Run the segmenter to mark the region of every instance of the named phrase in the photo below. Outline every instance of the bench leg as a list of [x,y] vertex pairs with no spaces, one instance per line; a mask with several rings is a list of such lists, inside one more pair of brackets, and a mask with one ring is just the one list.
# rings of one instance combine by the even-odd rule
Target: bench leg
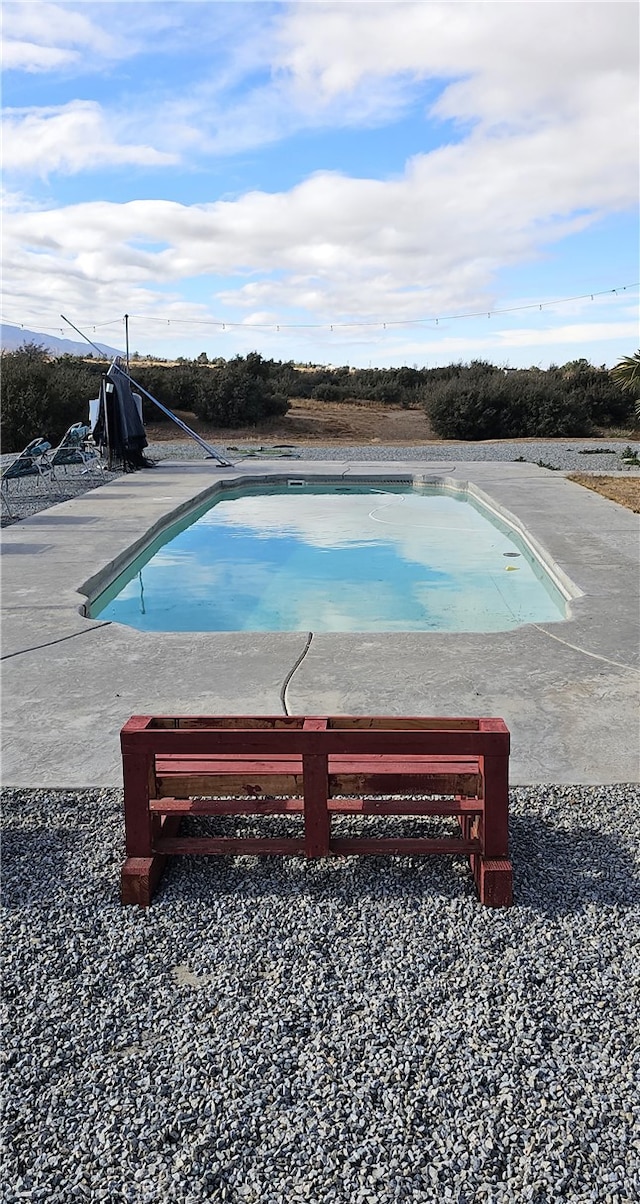
[[165,855],[157,855],[145,858],[128,857],[123,864],[121,871],[121,904],[136,904],[142,907],[148,907],[162,874],[166,860]]
[[491,907],[510,907],[513,902],[512,879],[512,862],[507,859],[491,859],[474,855],[470,859],[479,899],[482,904]]
[[[148,907],[162,875],[167,859],[167,854],[152,853],[149,857],[127,856],[121,870],[121,903],[126,904],[136,904],[143,907]],[[152,816],[152,828],[154,836],[171,837],[177,835],[181,820],[179,816],[156,816]]]
[[304,821],[305,825],[305,854],[308,859],[329,856],[330,844],[330,818],[328,810],[328,762],[326,754],[303,754]]
[[155,772],[154,759],[152,755],[123,752],[123,769],[126,859],[121,870],[121,900],[123,904],[136,903],[144,907],[148,906],[162,873],[167,858],[153,853],[154,818],[149,811],[149,800],[155,792]]
[[470,858],[479,899],[484,905],[492,907],[505,907],[512,905],[512,865],[509,859],[508,838],[508,811],[509,805],[508,784],[508,756],[484,756],[483,763],[484,816],[479,826],[482,852]]

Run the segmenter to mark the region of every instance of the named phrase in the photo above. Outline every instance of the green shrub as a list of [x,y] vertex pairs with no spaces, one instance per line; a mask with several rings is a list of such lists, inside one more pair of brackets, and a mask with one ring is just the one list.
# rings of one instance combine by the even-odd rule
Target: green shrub
[[427,392],[426,409],[435,433],[443,439],[475,440],[586,435],[592,430],[588,403],[578,392],[566,389],[559,373],[541,371],[536,369],[509,371],[472,364],[460,370],[456,376],[436,382]]
[[46,438],[55,446],[72,422],[88,422],[89,400],[98,396],[101,375],[107,366],[97,361],[91,365],[78,357],[66,356],[51,360],[46,351],[34,344],[26,343],[16,351],[2,353],[0,366],[1,436],[3,452],[19,451],[34,438],[41,435]]
[[578,394],[587,405],[593,424],[599,427],[616,427],[631,424],[633,416],[633,398],[605,367],[595,367],[583,358],[564,365],[559,371],[568,394]]
[[288,408],[288,400],[274,388],[271,362],[264,360],[258,353],[251,353],[245,358],[237,356],[218,369],[203,369],[202,375],[198,375],[197,388],[193,409],[197,416],[218,425],[232,428],[244,425],[256,425],[270,417],[284,414]]

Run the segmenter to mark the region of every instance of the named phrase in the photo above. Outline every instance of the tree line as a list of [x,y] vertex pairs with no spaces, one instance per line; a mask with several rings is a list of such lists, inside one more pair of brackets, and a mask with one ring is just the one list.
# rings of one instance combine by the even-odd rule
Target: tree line
[[[205,353],[192,360],[182,359],[175,364],[132,365],[132,377],[168,409],[186,412],[221,428],[258,427],[268,419],[284,415],[293,399],[337,402],[378,403],[425,409],[434,433],[438,438],[464,440],[534,437],[584,437],[603,429],[632,427],[635,419],[634,392],[615,370],[594,366],[584,358],[546,369],[507,369],[479,360],[437,368],[412,367],[364,369],[305,366],[265,359],[256,352],[210,363]],[[66,355],[54,358],[36,344],[25,344],[16,351],[2,353],[0,368],[1,438],[4,452],[18,450],[38,434],[56,443],[71,423],[87,419],[89,399],[95,398],[108,363]],[[144,419],[156,423],[165,420],[161,410],[144,398]]]

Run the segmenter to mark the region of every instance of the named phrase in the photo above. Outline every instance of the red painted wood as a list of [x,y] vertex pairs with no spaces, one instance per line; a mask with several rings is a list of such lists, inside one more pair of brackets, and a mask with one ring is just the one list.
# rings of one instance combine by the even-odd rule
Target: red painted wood
[[311,754],[303,757],[304,803],[305,827],[305,848],[306,856],[312,858],[327,856],[329,850],[330,828],[330,819],[327,805],[328,793],[327,756]]
[[[189,815],[248,815],[301,814],[304,809],[303,799],[224,799],[212,798],[190,799],[167,798],[151,799],[149,805],[151,813]],[[328,799],[327,808],[331,814],[369,814],[373,815],[448,816],[478,815],[482,813],[482,804],[479,800],[467,799],[450,800],[394,799]]]
[[332,838],[330,848],[332,853],[342,855],[365,854],[377,855],[386,854],[406,855],[407,856],[439,853],[467,853],[478,852],[479,846],[478,841],[465,841],[455,838],[428,839],[424,838]]
[[483,764],[484,797],[483,850],[485,858],[508,858],[508,761],[507,757],[485,756]]
[[[304,854],[308,857],[359,854],[389,854],[468,853],[480,899],[489,906],[509,906],[512,896],[512,872],[508,854],[508,777],[509,733],[502,719],[363,717],[219,717],[133,716],[121,732],[125,786],[125,814],[128,858],[122,871],[122,901],[149,902],[167,854],[189,853],[234,854]],[[330,839],[330,814],[456,816],[462,838],[376,838]],[[178,837],[177,830],[182,814],[229,815],[303,814],[305,821],[305,839]],[[215,793],[228,797],[195,797]],[[295,796],[302,785],[304,799]]]
[[153,757],[147,753],[123,752],[123,769],[126,851],[129,857],[143,858],[151,855],[152,824],[148,807],[149,799],[155,792],[155,781]]
[[189,729],[205,727],[231,729],[264,728],[284,728],[301,729],[318,721],[322,726],[315,729],[348,730],[456,730],[479,731],[485,723],[488,730],[504,732],[508,730],[501,719],[480,719],[473,717],[448,717],[348,716],[275,716],[133,716],[122,730],[137,730],[141,727],[160,729],[182,728]]
[[[409,754],[403,757],[387,755],[356,755],[352,753],[329,755],[329,771],[335,774],[365,773],[372,774],[436,774],[440,773],[479,774],[478,757],[446,756]],[[157,775],[210,773],[223,774],[296,773],[301,771],[301,757],[284,754],[247,757],[239,754],[199,755],[186,756],[179,753],[156,757]]]
[[513,904],[512,878],[512,865],[509,859],[489,859],[478,856],[474,858],[474,874],[480,902],[487,906],[494,907],[507,907]]
[[[327,856],[329,851],[330,829],[330,818],[327,806],[329,793],[328,778],[328,758],[326,752],[303,755],[303,776],[305,835],[305,852],[307,857],[312,858]],[[327,717],[309,717],[304,720],[304,731],[319,732],[325,736],[328,724]]]
[[238,855],[242,856],[269,855],[292,855],[304,853],[305,845],[303,840],[292,838],[247,838],[225,837],[216,838],[198,837],[177,837],[173,838],[162,838],[157,842],[156,851],[163,854],[218,855]]
[[121,903],[126,904],[137,904],[143,907],[148,907],[161,876],[167,857],[157,855],[146,858],[127,858],[122,866],[121,875]]
[[269,815],[302,814],[304,807],[303,799],[224,799],[210,798],[196,799],[174,798],[159,798],[150,801],[150,812],[165,814],[222,816],[229,815]]
[[157,755],[235,755],[245,756],[261,755],[299,755],[304,753],[352,755],[441,755],[452,756],[505,755],[505,733],[456,730],[333,730],[329,727],[326,731],[270,729],[141,730],[128,732],[127,747],[151,752]]

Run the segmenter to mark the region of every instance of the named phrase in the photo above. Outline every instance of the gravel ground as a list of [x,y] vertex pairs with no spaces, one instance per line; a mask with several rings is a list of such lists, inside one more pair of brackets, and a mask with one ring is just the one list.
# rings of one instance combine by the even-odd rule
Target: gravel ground
[[[510,461],[523,460],[567,472],[588,471],[607,473],[626,470],[619,455],[624,445],[601,441],[563,443],[556,440],[552,442],[500,442],[494,443],[428,444],[416,446],[339,446],[323,447],[309,446],[293,448],[283,456],[283,464],[290,457],[312,461],[368,461],[383,462],[409,459],[413,461],[455,464],[471,460]],[[56,504],[70,499],[115,478],[118,474],[106,472],[80,475],[71,471],[53,483],[21,485],[19,491],[12,486],[6,502],[3,493],[0,525],[4,527]],[[152,442],[147,450],[150,458],[157,462],[164,460],[202,460],[203,452],[199,445],[193,440],[177,441]],[[252,459],[246,453],[227,450],[223,444],[216,446],[237,464]],[[2,456],[0,460],[0,469],[12,460],[13,456]],[[610,448],[606,453],[594,454],[594,448]],[[634,450],[640,453],[640,444],[633,444]],[[258,441],[250,447],[258,449],[261,445]]]
[[[467,866],[457,859],[349,859],[311,863],[289,859],[183,859],[172,864],[149,912],[118,905],[118,873],[124,850],[119,791],[6,791],[3,798],[4,1032],[2,1203],[82,1200],[166,1204],[292,1204],[518,1203],[635,1204],[640,1196],[640,1040],[637,1020],[640,914],[640,868],[637,857],[640,787],[544,787],[511,791],[516,907],[493,912],[477,905]],[[299,449],[311,460],[415,460],[526,459],[568,471],[620,469],[619,455],[580,455],[581,444],[542,443]],[[67,477],[63,489],[10,501],[19,518],[93,486],[94,479]],[[162,443],[149,448],[155,459],[201,456],[196,444]]]
[[640,1196],[640,1126],[638,996],[640,893],[637,835],[640,818],[640,787],[546,787],[511,791],[516,906],[507,910],[485,910],[475,900],[470,874],[461,858],[344,859],[311,863],[294,859],[174,859],[149,911],[118,905],[118,872],[123,853],[120,791],[5,791],[3,856],[4,956],[4,1204],[20,1201],[230,1202],[234,1204],[389,1204],[397,1202],[635,1204]]
[[[454,462],[483,460],[512,461],[520,459],[567,471],[597,470],[598,472],[623,469],[620,453],[627,444],[602,440],[564,443],[558,440],[548,442],[539,441],[529,442],[500,442],[428,444],[409,446],[376,445],[348,446],[308,446],[292,448],[297,458],[313,461],[352,461],[383,462],[397,460]],[[202,458],[202,450],[193,440],[160,442],[150,446],[149,453],[153,459]],[[232,460],[240,463],[242,452],[227,451],[226,447],[214,444]],[[596,448],[609,449],[604,453],[593,454]],[[635,450],[640,452],[640,445],[634,445]],[[250,446],[260,447],[260,441]]]

